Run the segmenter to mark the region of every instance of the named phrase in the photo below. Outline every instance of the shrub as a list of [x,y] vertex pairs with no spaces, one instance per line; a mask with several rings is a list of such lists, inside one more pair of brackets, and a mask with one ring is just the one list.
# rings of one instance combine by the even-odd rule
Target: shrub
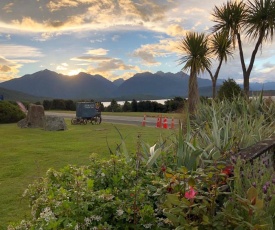
[[218,99],[222,100],[226,99],[232,101],[236,97],[238,97],[242,95],[242,91],[239,85],[232,79],[227,79],[229,80],[225,80],[221,86],[218,92]]
[[26,115],[23,113],[17,105],[13,105],[13,104],[7,101],[0,101],[0,123],[12,123],[17,122],[22,119],[25,118]]
[[89,229],[161,229],[167,225],[163,221],[163,216],[161,211],[158,207],[158,195],[155,194],[160,185],[157,175],[145,169],[142,163],[138,168],[135,160],[128,162],[124,159],[120,159],[113,155],[110,160],[97,160],[97,158],[93,158],[90,165],[80,167],[68,166],[58,171],[52,169],[48,170],[46,177],[29,186],[23,195],[30,200],[32,218],[29,220],[24,220],[18,225],[11,225],[9,229],[78,229],[84,230]]

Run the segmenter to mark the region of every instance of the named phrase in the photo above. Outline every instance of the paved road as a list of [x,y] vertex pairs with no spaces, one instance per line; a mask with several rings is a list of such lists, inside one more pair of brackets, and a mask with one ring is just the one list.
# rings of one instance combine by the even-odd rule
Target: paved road
[[[122,124],[141,125],[142,125],[143,119],[143,117],[138,117],[122,116],[118,116],[102,115],[102,122],[111,123],[117,124],[116,123]],[[45,113],[46,115],[50,115],[61,116],[65,118],[71,118],[75,117],[75,114],[69,113],[56,112],[52,112],[46,111]],[[156,117],[146,117],[146,126],[155,127],[156,127],[157,119]],[[170,127],[171,120],[168,120],[168,126]],[[176,123],[176,121],[174,122]],[[178,124],[174,124],[176,125]]]

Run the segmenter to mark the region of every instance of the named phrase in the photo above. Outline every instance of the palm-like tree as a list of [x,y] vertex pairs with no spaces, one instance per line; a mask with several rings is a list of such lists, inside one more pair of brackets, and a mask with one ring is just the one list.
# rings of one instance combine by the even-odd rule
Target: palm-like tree
[[189,85],[188,92],[188,109],[190,113],[194,113],[196,108],[196,104],[197,104],[199,100],[199,96],[197,80],[197,76],[202,72],[209,68],[211,64],[210,56],[210,51],[207,45],[207,37],[202,33],[189,32],[186,36],[181,42],[179,49],[185,54],[180,58],[180,64],[184,64],[182,70],[186,71],[190,71]]
[[223,62],[227,62],[229,56],[232,56],[233,52],[232,47],[232,41],[226,32],[221,31],[216,33],[211,37],[210,42],[210,50],[217,59],[219,63],[214,75],[213,74],[209,68],[206,68],[206,69],[210,75],[212,82],[212,97],[215,98],[216,94],[216,84],[221,66]]
[[[239,49],[241,64],[243,73],[244,85],[244,91],[246,96],[249,97],[249,80],[250,76],[254,63],[256,55],[260,46],[262,45],[263,41],[270,39],[272,42],[275,26],[275,0],[248,0],[247,3],[234,1],[229,1],[225,4],[220,7],[215,7],[213,11],[214,21],[216,24],[213,28],[213,32],[224,31],[230,35],[234,45],[237,39]],[[251,40],[255,40],[256,42],[253,52],[252,52],[248,66],[246,66],[243,51],[241,36],[242,31],[244,32],[247,38]]]

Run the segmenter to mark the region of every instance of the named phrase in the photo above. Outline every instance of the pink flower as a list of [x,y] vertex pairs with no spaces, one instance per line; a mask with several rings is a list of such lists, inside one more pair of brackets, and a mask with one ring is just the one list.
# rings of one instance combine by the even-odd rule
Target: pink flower
[[189,191],[186,191],[185,194],[185,198],[190,199],[196,198],[195,197],[197,193],[198,192],[194,190],[193,187],[190,186]]

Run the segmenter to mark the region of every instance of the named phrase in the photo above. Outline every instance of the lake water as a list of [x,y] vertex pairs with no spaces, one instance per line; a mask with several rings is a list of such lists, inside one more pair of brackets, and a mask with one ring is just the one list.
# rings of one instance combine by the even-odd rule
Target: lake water
[[[166,101],[171,99],[161,99],[159,100],[147,100],[149,101],[153,102],[153,101],[157,102],[161,104],[164,104],[165,100]],[[102,102],[102,103],[104,106],[105,107],[109,106],[111,103],[112,102]],[[116,102],[120,105],[124,105],[125,101],[118,101]],[[142,100],[142,101],[146,101],[146,100]],[[129,101],[130,103],[133,101]],[[137,102],[139,102],[138,100]]]

